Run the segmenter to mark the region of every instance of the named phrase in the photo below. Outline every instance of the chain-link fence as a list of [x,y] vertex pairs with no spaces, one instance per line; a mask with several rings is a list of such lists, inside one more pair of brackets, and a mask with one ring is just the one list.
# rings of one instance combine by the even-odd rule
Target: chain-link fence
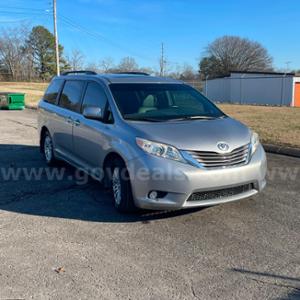
[[185,83],[191,86],[200,91],[204,90],[203,89],[203,84],[201,80],[185,80]]

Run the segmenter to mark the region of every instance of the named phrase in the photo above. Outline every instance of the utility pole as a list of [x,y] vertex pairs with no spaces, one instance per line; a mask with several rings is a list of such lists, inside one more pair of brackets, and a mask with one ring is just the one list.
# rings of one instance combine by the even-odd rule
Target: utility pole
[[59,77],[60,73],[60,69],[59,56],[59,46],[58,41],[57,24],[56,1],[57,0],[53,0],[53,16],[54,28],[55,46],[56,62],[56,66],[57,74]]
[[289,66],[291,62],[292,61],[288,61],[284,63],[286,64],[286,73],[290,72],[289,71]]
[[162,43],[161,46],[161,52],[160,67],[160,76],[163,77],[164,77],[165,73],[165,65],[164,50],[164,43]]

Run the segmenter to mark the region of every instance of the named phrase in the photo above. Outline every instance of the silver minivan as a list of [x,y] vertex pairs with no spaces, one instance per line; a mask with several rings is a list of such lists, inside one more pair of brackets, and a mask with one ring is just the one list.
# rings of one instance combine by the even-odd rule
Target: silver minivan
[[180,81],[135,73],[99,75],[89,71],[73,71],[53,78],[38,107],[38,125],[40,140],[40,148],[48,165],[53,165],[57,159],[63,160],[104,182],[105,186],[111,188],[115,207],[120,211],[128,212],[138,208],[171,210],[175,209],[213,205],[237,200],[252,196],[262,190],[266,184],[266,156],[257,134],[241,123],[229,117],[198,91]]

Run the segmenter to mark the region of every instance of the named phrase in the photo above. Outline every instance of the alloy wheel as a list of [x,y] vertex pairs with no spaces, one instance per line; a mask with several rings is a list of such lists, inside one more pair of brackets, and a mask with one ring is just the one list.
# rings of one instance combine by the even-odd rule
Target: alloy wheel
[[112,179],[112,186],[114,198],[116,205],[120,205],[121,201],[121,184],[120,173],[120,169],[116,167],[117,168],[114,168]]
[[44,152],[47,163],[48,161],[49,163],[52,159],[53,151],[53,147],[51,137],[48,135],[46,135],[44,142]]

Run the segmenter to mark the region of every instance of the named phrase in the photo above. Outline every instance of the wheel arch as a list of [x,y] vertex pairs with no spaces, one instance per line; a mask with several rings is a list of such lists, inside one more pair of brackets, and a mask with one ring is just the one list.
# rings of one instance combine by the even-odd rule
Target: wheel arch
[[105,187],[108,188],[110,187],[110,178],[112,174],[109,174],[109,170],[112,165],[114,160],[119,159],[126,165],[126,161],[125,160],[120,153],[119,153],[115,151],[111,151],[113,152],[109,152],[105,157],[103,161],[103,170],[104,174],[103,181]]

